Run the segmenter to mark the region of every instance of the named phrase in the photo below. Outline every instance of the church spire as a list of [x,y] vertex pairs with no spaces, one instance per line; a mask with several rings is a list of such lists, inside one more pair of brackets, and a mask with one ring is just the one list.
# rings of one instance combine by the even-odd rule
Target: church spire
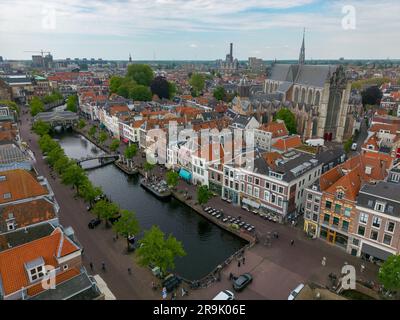
[[300,65],[304,65],[305,63],[305,29],[304,27],[303,36],[303,40],[301,49],[299,59],[299,63]]

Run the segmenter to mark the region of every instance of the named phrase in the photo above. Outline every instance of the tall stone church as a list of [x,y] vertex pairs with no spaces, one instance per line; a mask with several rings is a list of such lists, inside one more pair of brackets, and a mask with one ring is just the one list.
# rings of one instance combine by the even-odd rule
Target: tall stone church
[[304,35],[298,63],[294,64],[281,64],[273,63],[267,71],[267,78],[264,85],[264,92],[248,97],[239,97],[234,102],[233,108],[236,112],[257,114],[268,122],[272,120],[273,115],[281,108],[288,108],[296,115],[298,132],[305,140],[311,138],[321,138],[338,142],[342,142],[352,135],[354,120],[349,102],[351,90],[351,84],[346,78],[344,67],[339,65],[306,65],[305,60],[305,40]]

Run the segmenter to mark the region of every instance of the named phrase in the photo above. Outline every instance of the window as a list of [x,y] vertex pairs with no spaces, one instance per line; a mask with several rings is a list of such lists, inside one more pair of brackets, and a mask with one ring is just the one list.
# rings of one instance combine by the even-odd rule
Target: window
[[277,189],[277,185],[273,184],[272,185],[272,191],[276,191]]
[[325,207],[327,208],[325,209],[331,209],[332,203],[331,201],[326,201]]
[[14,222],[8,222],[7,225],[7,229],[10,231],[15,229],[15,225]]
[[390,246],[391,245],[392,237],[391,235],[385,234],[383,239],[383,243]]
[[319,212],[319,206],[318,205],[314,205],[314,212]]
[[330,219],[330,215],[329,214],[325,214],[324,217],[324,221],[325,223],[329,223]]
[[279,189],[279,191],[278,192],[282,194],[284,193],[284,188],[280,186]]
[[373,207],[373,201],[372,200],[368,200],[368,207]]
[[370,239],[375,240],[379,239],[378,238],[378,232],[374,230],[371,230]]
[[3,199],[10,199],[11,197],[11,193],[7,193],[3,194]]
[[388,221],[386,227],[386,231],[391,232],[393,232],[395,227],[395,223],[391,221]]
[[282,197],[277,197],[278,202],[277,203],[278,206],[281,207],[282,207],[282,203],[283,201]]
[[6,181],[6,176],[0,176],[0,183],[2,181]]
[[307,196],[308,201],[309,200],[312,200],[313,198],[313,196],[310,192]]
[[270,188],[270,183],[269,182],[265,182],[265,188],[268,189]]
[[38,267],[30,269],[28,273],[30,278],[31,282],[35,281],[43,277],[45,273],[44,266],[38,266]]
[[314,202],[316,203],[320,203],[320,198],[319,197],[315,197]]
[[318,219],[318,214],[313,214],[313,221],[316,221],[317,223]]
[[338,226],[339,224],[340,219],[338,217],[334,217],[333,220],[333,225]]
[[378,228],[380,228],[381,224],[381,219],[379,217],[375,217],[374,215],[372,222],[372,226]]
[[252,183],[253,180],[252,177],[249,176],[248,178],[248,182],[251,183]]
[[270,192],[269,191],[265,191],[264,194],[264,198],[268,203],[270,200]]
[[271,202],[275,204],[276,200],[276,195],[275,194],[271,194]]
[[341,205],[340,204],[336,204],[335,207],[335,213],[340,214],[341,212]]
[[337,199],[339,199],[339,200],[343,199],[344,195],[345,194],[341,191],[338,191],[336,195]]
[[309,202],[307,202],[306,207],[307,209],[311,209],[311,203]]
[[259,188],[255,187],[254,190],[254,197],[258,198],[259,196]]
[[365,234],[365,227],[363,226],[359,226],[358,230],[358,234],[362,236],[366,235]]
[[63,269],[64,271],[68,269],[68,265],[66,263],[63,267]]
[[359,246],[359,241],[360,243],[359,239],[355,238],[353,238],[352,244],[356,246]]
[[247,193],[250,195],[252,195],[252,186],[251,185],[247,185]]
[[260,179],[259,178],[255,178],[254,183],[257,185],[261,184],[260,183]]
[[351,215],[351,208],[347,208],[349,207],[345,208],[344,214],[346,217],[350,217]]
[[385,204],[381,202],[376,202],[375,207],[375,211],[384,212],[385,208]]
[[365,224],[368,222],[368,214],[364,213],[361,213],[359,218],[359,222]]
[[349,227],[349,222],[347,221],[343,221],[342,224],[342,228],[344,231],[348,231]]

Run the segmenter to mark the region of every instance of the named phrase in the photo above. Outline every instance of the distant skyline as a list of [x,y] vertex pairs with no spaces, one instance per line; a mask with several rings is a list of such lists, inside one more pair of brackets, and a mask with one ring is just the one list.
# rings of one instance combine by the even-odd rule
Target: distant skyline
[[304,27],[306,28],[306,59],[371,59],[400,58],[399,27],[400,0],[373,1],[369,0],[206,0],[125,0],[93,1],[64,0],[44,1],[0,0],[0,56],[6,59],[30,59],[33,53],[23,51],[50,51],[55,59],[76,58],[100,58],[112,60],[127,60],[131,52],[133,60],[209,60],[224,59],[229,50],[229,43],[234,42],[234,57],[243,60],[253,56],[267,60],[289,60],[298,59]]

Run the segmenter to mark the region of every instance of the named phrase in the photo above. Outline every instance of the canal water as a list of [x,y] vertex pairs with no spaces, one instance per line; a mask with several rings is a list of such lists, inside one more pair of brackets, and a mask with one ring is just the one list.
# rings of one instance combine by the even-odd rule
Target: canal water
[[[88,171],[89,178],[96,185],[101,186],[103,190],[111,200],[119,204],[121,208],[135,211],[143,231],[157,224],[164,233],[171,234],[182,242],[187,255],[176,259],[176,272],[185,278],[192,280],[200,279],[211,271],[219,264],[232,254],[244,246],[247,242],[216,226],[185,205],[175,199],[165,202],[160,201],[141,187],[139,181],[139,176],[129,177],[112,164],[107,166]],[[83,137],[74,133],[65,133],[56,137],[68,156],[72,158],[79,158],[104,153],[99,148]],[[97,163],[88,164],[89,167]]]

